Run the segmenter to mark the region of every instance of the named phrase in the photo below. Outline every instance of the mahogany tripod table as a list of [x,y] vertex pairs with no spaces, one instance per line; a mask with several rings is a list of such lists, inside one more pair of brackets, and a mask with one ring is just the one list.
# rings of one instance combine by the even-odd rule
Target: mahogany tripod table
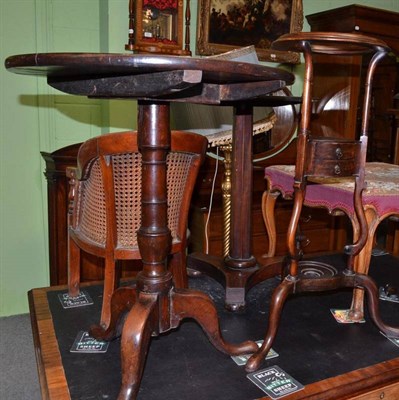
[[[229,105],[234,107],[233,144],[233,199],[232,222],[233,237],[229,263],[235,275],[240,276],[240,268],[254,267],[255,261],[251,254],[250,224],[252,189],[252,142],[253,104],[273,105],[273,97],[267,95],[294,82],[294,75],[282,70],[264,66],[231,61],[169,56],[87,53],[50,53],[20,55],[9,57],[4,64],[14,73],[47,76],[48,84],[65,93],[100,98],[126,98],[138,100],[138,139],[143,162],[142,175],[142,225],[138,232],[138,241],[144,269],[138,274],[136,285],[117,289],[112,296],[112,310],[111,323],[107,331],[98,326],[90,331],[97,338],[112,339],[121,333],[122,383],[118,399],[134,399],[137,394],[151,337],[178,327],[183,318],[192,318],[200,324],[214,346],[220,350],[231,355],[256,351],[257,345],[250,341],[235,345],[225,342],[221,335],[216,309],[210,298],[202,292],[186,289],[175,289],[172,283],[172,277],[167,268],[167,258],[172,236],[167,226],[166,199],[166,158],[170,145],[170,102],[181,101],[202,104]],[[126,319],[120,318],[128,311]]]

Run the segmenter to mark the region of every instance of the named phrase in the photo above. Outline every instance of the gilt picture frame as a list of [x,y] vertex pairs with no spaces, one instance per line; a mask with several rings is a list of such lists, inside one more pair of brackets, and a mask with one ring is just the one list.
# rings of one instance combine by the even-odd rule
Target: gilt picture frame
[[254,44],[259,60],[264,61],[283,63],[297,63],[301,60],[298,53],[271,50],[270,46],[272,42],[285,33],[301,32],[303,25],[303,5],[302,0],[198,0],[198,13],[196,55],[215,55]]

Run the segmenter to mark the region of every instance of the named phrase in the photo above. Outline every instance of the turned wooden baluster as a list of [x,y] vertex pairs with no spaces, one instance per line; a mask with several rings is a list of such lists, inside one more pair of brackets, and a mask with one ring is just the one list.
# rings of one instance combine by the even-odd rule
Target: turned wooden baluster
[[[155,336],[177,327],[183,318],[192,318],[199,323],[213,345],[219,350],[231,356],[255,351],[258,347],[254,342],[248,341],[235,345],[226,343],[222,337],[216,309],[211,299],[202,292],[188,289],[175,289],[172,282],[172,275],[167,269],[167,259],[171,244],[171,235],[167,225],[166,157],[170,147],[169,104],[161,102],[154,104],[139,100],[138,132],[140,153],[142,153],[142,224],[137,234],[143,265],[142,271],[138,274],[136,286],[118,289],[114,292],[111,302],[111,323],[106,331],[99,326],[92,327],[91,334],[97,338],[112,339],[122,333],[121,344],[122,384],[118,399],[122,400],[135,399],[138,392],[151,336]],[[121,318],[128,311],[126,319]]]

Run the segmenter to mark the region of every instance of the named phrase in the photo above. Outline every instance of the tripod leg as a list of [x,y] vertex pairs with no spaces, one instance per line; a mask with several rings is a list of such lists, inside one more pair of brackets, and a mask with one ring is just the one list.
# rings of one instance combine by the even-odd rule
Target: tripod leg
[[131,309],[133,305],[136,301],[136,287],[121,287],[115,291],[112,295],[111,300],[111,316],[109,325],[106,327],[99,325],[95,325],[91,326],[89,331],[90,335],[98,339],[107,340],[111,340],[119,336],[120,336],[123,323],[123,316],[127,311]]
[[385,324],[382,320],[380,316],[379,309],[379,292],[377,287],[373,279],[367,275],[361,274],[356,274],[356,285],[362,287],[366,290],[367,296],[368,307],[371,318],[380,330],[382,332],[388,337],[399,338],[399,327],[393,327]]
[[144,368],[146,355],[149,347],[151,335],[154,330],[156,321],[154,313],[158,299],[158,295],[154,294],[140,293],[136,302],[127,317],[123,328],[121,346],[122,385],[118,396],[118,400],[134,400],[137,396]]
[[199,323],[213,345],[219,350],[230,355],[239,355],[253,352],[259,347],[252,341],[248,341],[238,344],[231,344],[226,342],[223,338],[221,332],[216,307],[210,298],[200,291],[188,290],[176,290],[172,295],[173,311],[172,309],[173,326],[176,327],[183,318],[192,318]]
[[246,365],[246,371],[251,372],[256,371],[259,367],[271,348],[276,335],[283,306],[289,294],[293,292],[295,282],[286,278],[274,291],[272,296],[270,308],[269,321],[269,327],[262,346],[251,356]]

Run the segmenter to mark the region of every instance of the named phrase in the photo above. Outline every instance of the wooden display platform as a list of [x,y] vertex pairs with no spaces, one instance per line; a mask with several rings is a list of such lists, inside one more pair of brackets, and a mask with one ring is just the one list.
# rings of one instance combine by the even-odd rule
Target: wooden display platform
[[[276,364],[306,387],[302,390],[283,398],[288,400],[311,399],[317,400],[338,399],[399,399],[399,348],[383,336],[367,317],[364,324],[337,324],[331,314],[329,308],[346,308],[350,305],[351,293],[347,291],[332,294],[297,296],[289,300],[284,310],[279,332],[273,348],[280,356],[263,363],[262,369]],[[120,369],[119,340],[111,341],[107,353],[95,354],[77,354],[69,351],[79,330],[87,330],[92,323],[98,322],[101,304],[102,289],[100,284],[83,285],[94,301],[93,305],[69,309],[63,309],[57,295],[66,291],[64,286],[36,289],[29,292],[30,307],[37,361],[43,399],[59,400],[68,399],[116,399],[121,377]],[[231,358],[217,351],[208,341],[201,329],[195,322],[188,320],[176,330],[152,339],[138,399],[151,400],[164,399],[195,400],[214,399],[245,400],[267,398],[262,391],[247,379],[244,367],[236,365]],[[248,294],[247,310],[241,314],[231,313],[223,309],[224,293],[220,285],[205,277],[190,280],[190,286],[209,293],[216,304],[224,337],[231,342],[237,342],[245,339],[262,340],[267,324],[268,305],[272,290],[278,284],[278,278],[271,279],[253,288]],[[371,271],[379,285],[392,284],[399,288],[399,259],[391,256],[373,257]],[[387,323],[399,323],[399,303],[381,301],[382,316]]]

